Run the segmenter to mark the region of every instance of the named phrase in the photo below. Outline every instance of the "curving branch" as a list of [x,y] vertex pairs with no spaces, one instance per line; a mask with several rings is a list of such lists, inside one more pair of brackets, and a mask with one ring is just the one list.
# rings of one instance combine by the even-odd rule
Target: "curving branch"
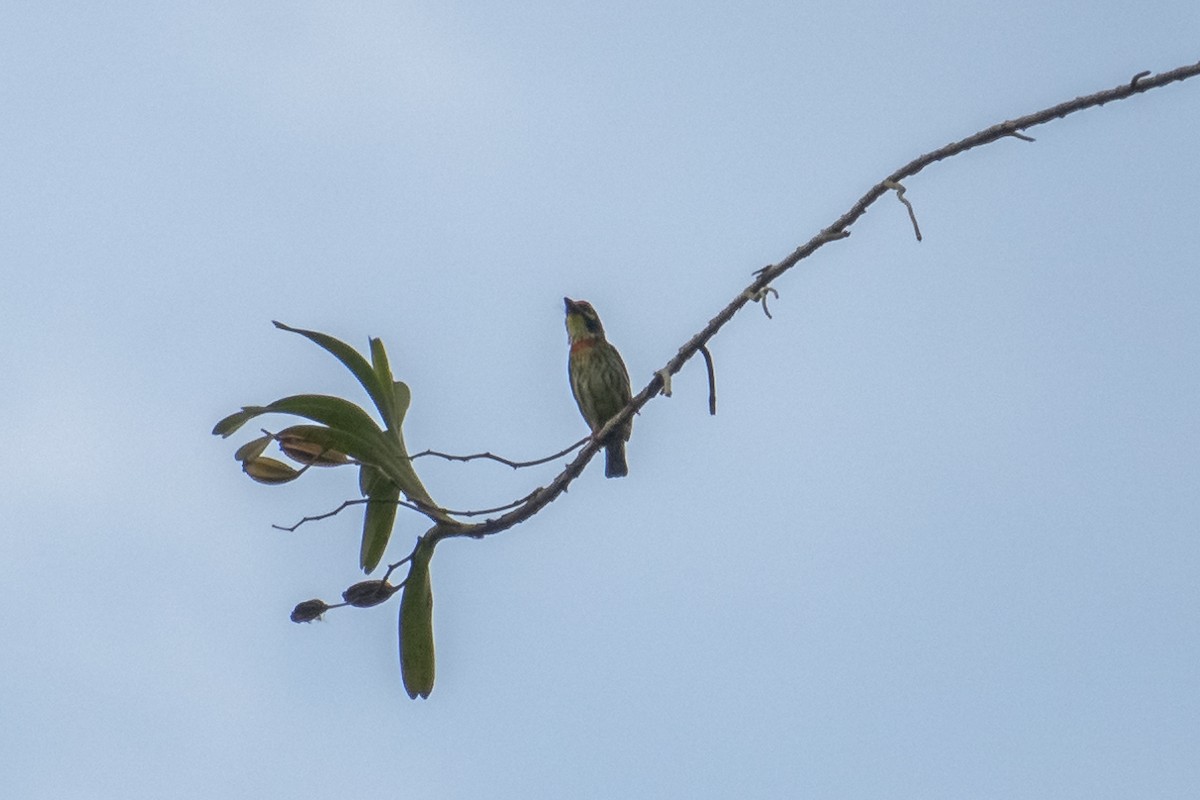
[[[428,450],[398,462],[388,462],[388,450],[373,451],[349,435],[332,442],[328,438],[338,429],[318,426],[292,426],[293,435],[270,434],[241,447],[236,455],[252,478],[268,483],[285,482],[303,472],[260,456],[268,441],[277,440],[286,454],[309,467],[358,463],[363,475],[392,477],[396,491],[384,497],[350,500],[328,513],[307,517],[285,530],[294,530],[309,521],[330,517],[353,505],[368,503],[368,509],[378,511],[380,503],[395,503],[430,517],[433,526],[417,539],[409,555],[388,567],[382,579],[361,581],[344,590],[341,604],[314,599],[297,604],[290,615],[294,622],[312,621],[335,607],[375,607],[403,588],[398,627],[402,679],[409,698],[428,697],[434,685],[435,664],[432,613],[433,599],[429,565],[438,542],[453,537],[481,538],[519,525],[563,494],[613,433],[658,394],[670,395],[671,378],[698,352],[704,357],[708,372],[710,413],[716,413],[715,373],[707,343],[747,304],[759,301],[768,319],[767,298],[778,293],[770,283],[825,245],[849,237],[851,226],[884,194],[894,191],[907,212],[918,242],[922,238],[913,206],[905,197],[904,181],[939,161],[1005,138],[1034,142],[1023,130],[1200,74],[1200,62],[1154,76],[1147,72],[1138,73],[1128,83],[1000,123],[913,159],[870,188],[849,210],[783,259],[753,272],[751,282],[675,353],[630,402],[593,435],[553,456],[530,462],[516,462],[488,453],[457,456]],[[503,506],[477,511],[454,511],[433,505],[408,461],[425,455],[460,461],[490,459],[515,468],[545,463],[567,454],[582,444],[582,448],[549,484]],[[397,435],[409,398],[407,386],[393,380],[381,342],[371,339],[371,363],[343,343],[324,334],[279,326],[305,335],[338,357],[368,390],[390,430],[395,423]],[[226,436],[251,417],[277,409],[319,421],[350,414],[346,406],[365,416],[359,408],[339,399],[313,395],[285,398],[267,407],[247,407],[217,423],[213,432]],[[387,542],[386,535],[377,551],[361,563],[371,569],[378,565]],[[350,459],[341,449],[382,460],[375,466]],[[392,573],[408,563],[408,576],[398,584],[389,583]],[[368,548],[371,519],[369,510],[364,522],[364,554]],[[391,529],[396,509],[383,506],[388,516],[377,516]],[[500,513],[476,524],[465,522],[463,517]],[[379,469],[387,461],[393,475]],[[402,485],[408,501],[397,498]],[[324,431],[324,441],[311,431]]]
[[577,455],[547,486],[536,489],[526,500],[502,515],[474,524],[438,523],[422,537],[430,547],[447,538],[466,536],[479,538],[509,529],[533,516],[563,493],[600,449],[606,437],[668,386],[670,377],[679,372],[748,302],[764,300],[770,289],[769,284],[826,244],[850,236],[849,228],[878,200],[889,191],[897,191],[901,201],[907,204],[897,187],[926,168],[940,161],[1009,137],[1031,142],[1032,138],[1022,131],[1086,109],[1100,106],[1176,82],[1200,75],[1200,62],[1155,75],[1144,71],[1116,87],[1084,96],[1014,119],[998,123],[965,138],[919,156],[897,169],[872,187],[839,218],[779,262],[756,271],[754,280],[684,345],[629,403],[586,443]]

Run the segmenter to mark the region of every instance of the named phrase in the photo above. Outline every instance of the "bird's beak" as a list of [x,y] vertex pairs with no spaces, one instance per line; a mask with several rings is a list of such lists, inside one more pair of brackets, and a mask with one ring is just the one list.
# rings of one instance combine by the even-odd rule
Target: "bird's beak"
[[564,297],[565,309],[568,314],[576,308],[576,302],[567,297]]

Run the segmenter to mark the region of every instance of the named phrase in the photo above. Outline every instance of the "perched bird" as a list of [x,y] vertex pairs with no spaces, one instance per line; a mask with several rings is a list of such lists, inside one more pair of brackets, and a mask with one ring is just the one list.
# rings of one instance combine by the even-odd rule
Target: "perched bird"
[[[569,378],[573,394],[582,415],[594,434],[631,400],[630,380],[622,358],[614,346],[607,341],[598,315],[588,302],[564,298],[569,346]],[[626,476],[628,472],[625,454],[625,443],[630,437],[632,429],[632,418],[614,430],[606,444],[606,478]]]

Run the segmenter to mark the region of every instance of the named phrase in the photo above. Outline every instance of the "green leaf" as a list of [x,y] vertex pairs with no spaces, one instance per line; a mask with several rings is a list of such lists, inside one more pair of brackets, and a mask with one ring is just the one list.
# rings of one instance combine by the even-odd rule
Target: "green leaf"
[[360,566],[367,574],[375,569],[380,562],[388,544],[396,515],[400,489],[381,469],[365,463],[360,469],[359,478],[360,492],[366,497],[380,502],[368,502],[364,518],[362,541],[360,548]]
[[[279,399],[266,406],[248,406],[221,421],[214,432],[227,436],[255,417],[270,413],[285,413],[303,417],[328,426],[326,445],[355,459],[378,467],[397,485],[409,499],[433,507],[437,506],[412,467],[399,427],[388,437],[367,413],[358,406],[342,398],[324,395],[297,395]],[[408,389],[402,382],[394,383],[394,393],[407,400]]]
[[365,463],[360,469],[359,480],[360,491],[363,497],[379,496],[384,494],[392,489],[396,488],[395,484],[378,468]]
[[393,393],[395,400],[396,412],[396,423],[395,427],[399,428],[403,421],[411,402],[411,392],[407,384],[401,381],[395,381],[393,384]]
[[298,395],[278,400],[266,406],[247,407],[236,416],[240,418],[232,430],[258,415],[270,413],[289,413],[327,424],[325,428],[312,427],[311,435],[323,444],[356,460],[377,467],[411,499],[432,507],[436,506],[414,471],[404,449],[402,438],[397,431],[394,436],[387,436],[361,408],[341,398],[319,395]]
[[212,434],[226,438],[242,427],[245,423],[264,412],[261,406],[247,406],[221,420],[213,427]]
[[391,387],[388,412],[384,415],[388,428],[394,431],[399,431],[402,425],[411,401],[411,392],[406,384],[400,381],[395,381],[390,366],[386,350],[381,340],[377,338],[371,338],[370,343],[373,364],[377,376],[383,385]]
[[[423,504],[435,509],[437,505],[423,485],[414,469],[403,439],[402,433],[398,427],[392,431],[394,443],[402,457],[393,463],[386,471],[389,477],[400,486],[406,497],[415,502]],[[437,514],[438,519],[442,521],[448,521],[449,517],[443,514]]]
[[304,417],[332,428],[338,429],[361,436],[374,436],[382,432],[376,423],[361,407],[340,397],[325,395],[304,394],[291,396],[279,399],[264,407],[262,413],[286,413]]
[[429,564],[433,551],[422,539],[413,555],[408,576],[405,582],[399,613],[399,644],[402,678],[407,693],[412,700],[418,697],[427,698],[432,690],[435,676],[435,660],[432,615],[433,600],[429,569]]
[[323,424],[331,429],[329,445],[359,460],[377,463],[384,459],[383,452],[389,448],[395,450],[395,444],[388,445],[383,433],[371,417],[357,405],[338,397],[322,395],[297,395],[279,399],[266,406],[248,406],[218,423],[213,432],[226,437],[255,417],[270,413],[294,414]]
[[390,491],[379,495],[371,495],[364,514],[362,539],[360,549],[360,567],[368,574],[374,570],[380,562],[388,544],[397,512],[397,503],[400,493],[398,488],[393,487]]
[[319,332],[290,327],[278,321],[272,322],[277,328],[304,336],[329,352],[351,371],[369,395],[388,427],[392,427],[390,416],[390,406],[392,399],[387,389],[391,378],[381,379],[377,372],[356,349],[336,338]]
[[[381,387],[391,387],[394,380],[384,345],[380,339],[372,337],[369,342],[374,373]],[[402,420],[397,418],[397,412],[394,392],[386,391],[386,410],[381,410],[387,427],[391,429],[399,428]]]
[[381,383],[386,386],[394,380],[384,345],[380,339],[375,337],[370,337],[369,342],[374,372]]

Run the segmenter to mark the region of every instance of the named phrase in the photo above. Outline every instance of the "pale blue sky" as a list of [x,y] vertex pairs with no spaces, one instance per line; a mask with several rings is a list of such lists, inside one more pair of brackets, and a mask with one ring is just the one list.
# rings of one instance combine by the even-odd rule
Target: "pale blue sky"
[[[365,792],[427,797],[1188,798],[1200,782],[1200,321],[1200,81],[1193,80],[1063,120],[931,168],[907,184],[926,238],[915,243],[903,207],[886,197],[841,241],[779,280],[772,321],[751,307],[714,340],[720,415],[709,418],[699,360],[636,420],[626,480],[606,480],[595,462],[565,496],[527,524],[486,541],[449,541],[433,561],[439,680],[429,701],[409,702],[399,682],[395,602],[296,627],[286,617],[295,601],[336,594],[359,578],[354,514],[286,534],[270,529],[355,496],[354,475],[333,470],[278,489],[250,483],[209,428],[235,407],[307,390],[363,397],[334,360],[269,320],[326,331],[360,346],[381,335],[414,397],[405,432],[412,447],[536,458],[577,439],[584,429],[566,386],[562,295],[592,300],[639,386],[751,278],[839,215],[871,184],[913,156],[1006,118],[1200,58],[1200,7],[1195,2],[991,4],[902,3],[268,3],[5,3],[0,11],[0,313],[6,457],[1,459],[0,798],[339,798]],[[455,507],[495,506],[551,479],[556,466],[516,473],[494,464],[423,464],[433,496]],[[401,514],[390,559],[406,554],[422,520]]]

